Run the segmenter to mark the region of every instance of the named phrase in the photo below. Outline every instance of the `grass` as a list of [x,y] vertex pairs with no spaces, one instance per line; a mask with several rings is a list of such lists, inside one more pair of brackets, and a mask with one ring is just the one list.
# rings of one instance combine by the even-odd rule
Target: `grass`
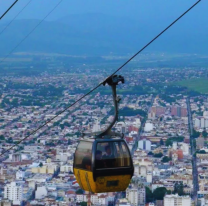
[[183,86],[188,88],[189,89],[202,93],[208,93],[208,79],[206,78],[197,78],[197,79],[181,80],[183,81],[176,82],[173,84]]

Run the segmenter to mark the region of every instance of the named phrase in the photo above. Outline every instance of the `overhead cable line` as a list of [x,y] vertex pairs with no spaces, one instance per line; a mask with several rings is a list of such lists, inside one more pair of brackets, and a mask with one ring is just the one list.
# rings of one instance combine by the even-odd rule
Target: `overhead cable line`
[[1,63],[7,59],[9,55],[10,56],[12,53],[12,52],[24,42],[36,29],[51,13],[60,5],[63,0],[60,0],[47,15],[33,28],[20,42],[6,55],[0,62]]
[[4,12],[0,18],[0,20],[8,13],[11,8],[12,10],[12,7],[19,1],[17,0]]
[[21,12],[22,14],[22,11],[33,1],[31,0],[17,13],[17,14],[4,28],[0,33],[0,36],[11,24],[20,14]]
[[[51,122],[57,117],[63,113],[76,104],[90,94],[98,88],[105,82],[107,78],[106,79],[100,83],[95,87],[81,97],[72,104],[70,105],[60,112],[55,116],[49,120],[44,123],[44,124],[40,126],[36,129],[34,130],[28,135],[24,138],[19,141],[14,145],[12,146],[8,149],[2,153],[1,152],[0,157],[9,151],[22,142],[32,135],[36,133],[39,130],[45,126],[49,123]],[[198,4],[201,0],[199,0],[192,6],[187,10],[180,16],[167,27],[154,38],[141,49],[134,55],[130,58],[121,66],[114,72],[108,77],[109,78],[111,77],[120,70],[134,58],[146,48],[160,36],[172,26],[187,13]]]

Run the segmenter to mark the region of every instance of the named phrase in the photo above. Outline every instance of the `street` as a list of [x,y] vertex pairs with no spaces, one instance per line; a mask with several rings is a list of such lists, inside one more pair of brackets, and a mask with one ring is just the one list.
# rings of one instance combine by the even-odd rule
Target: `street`
[[190,141],[191,147],[192,161],[193,159],[192,164],[193,180],[193,198],[195,202],[195,205],[197,205],[197,192],[199,189],[198,179],[197,162],[197,158],[194,156],[195,152],[194,144],[193,131],[193,123],[191,111],[190,104],[190,100],[191,99],[187,98],[187,106],[188,116],[188,120],[190,132]]

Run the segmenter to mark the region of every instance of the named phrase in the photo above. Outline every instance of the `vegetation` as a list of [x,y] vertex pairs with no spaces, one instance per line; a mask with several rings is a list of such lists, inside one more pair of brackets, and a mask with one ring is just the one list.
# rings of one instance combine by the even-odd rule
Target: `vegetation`
[[153,157],[160,158],[164,155],[161,153],[157,153],[153,155],[155,156]]
[[87,202],[80,202],[79,205],[82,206],[87,206]]
[[154,200],[152,191],[151,191],[149,187],[145,187],[146,193],[146,202],[149,203],[147,202],[152,202]]
[[147,202],[152,202],[156,200],[163,200],[165,195],[167,194],[171,194],[171,191],[166,189],[165,187],[160,187],[156,188],[153,192],[147,187],[145,187],[146,191],[146,202],[149,203]]
[[122,116],[134,116],[138,115],[145,116],[147,115],[147,112],[143,111],[145,110],[137,109],[136,110],[126,107],[124,108],[119,111],[119,115]]
[[167,139],[165,144],[167,145],[165,146],[172,146],[173,142],[183,142],[184,141],[184,137],[183,136],[180,136],[176,137],[172,137]]
[[200,136],[200,132],[197,131],[193,129],[193,132],[192,137],[194,138],[198,138]]
[[172,158],[170,158],[166,156],[164,156],[161,161],[161,162],[166,163],[172,160],[170,159]]
[[5,140],[5,137],[2,135],[0,135],[0,140]]
[[193,79],[183,80],[175,83],[175,84],[183,86],[188,88],[194,91],[201,93],[208,93],[208,79],[206,78],[196,78],[198,79]]
[[84,189],[83,191],[80,187],[77,191],[76,189],[76,194],[84,194]]
[[149,155],[154,155],[154,153],[150,151],[148,154]]
[[176,194],[176,193],[180,196],[181,196],[185,195],[184,191],[183,187],[184,189],[183,183],[175,183],[174,188],[174,189],[173,193]]
[[208,134],[205,129],[202,133],[202,135],[205,139],[208,135]]
[[164,142],[162,138],[160,140],[160,145],[164,145]]
[[194,155],[196,158],[196,154],[206,154],[206,151],[204,150],[197,150]]

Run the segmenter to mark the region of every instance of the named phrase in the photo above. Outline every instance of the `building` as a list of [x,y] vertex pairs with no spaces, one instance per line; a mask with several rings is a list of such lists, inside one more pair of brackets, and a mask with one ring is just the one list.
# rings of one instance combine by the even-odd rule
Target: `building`
[[141,139],[143,140],[139,140],[138,147],[140,149],[144,150],[151,151],[151,142],[150,141],[146,139]]
[[204,138],[205,137],[201,136],[197,138],[196,141],[196,148],[199,149],[203,148],[204,146],[204,141],[205,143]]
[[145,187],[141,187],[137,188],[133,187],[135,188],[128,188],[126,191],[126,197],[130,203],[134,206],[145,206],[145,199],[146,195],[145,191]]
[[147,132],[149,132],[153,130],[153,124],[148,122],[146,123],[145,124],[144,131]]
[[189,155],[190,151],[189,153],[189,144],[183,143],[181,143],[181,148],[183,152],[184,155]]
[[174,194],[176,195],[166,195],[164,198],[164,206],[191,206],[191,200],[190,196],[178,196],[178,194]]
[[171,115],[179,117],[186,117],[187,115],[187,108],[178,106],[172,106],[171,109]]
[[195,118],[194,121],[194,127],[198,129],[201,129],[208,128],[208,119],[203,117],[198,117],[200,118]]
[[19,169],[16,173],[16,179],[19,180],[23,180],[23,179],[25,176],[25,172],[20,170]]
[[45,198],[46,195],[47,197],[48,192],[46,188],[47,187],[43,185],[39,185],[41,186],[38,186],[36,191],[35,194],[35,199],[41,199]]
[[4,198],[5,198],[12,201],[13,203],[13,205],[21,205],[23,197],[23,190],[22,185],[18,184],[15,182],[11,182],[11,183],[6,185],[4,188]]
[[138,190],[138,205],[141,206],[145,206],[146,198],[146,192],[145,187],[139,187]]
[[177,142],[173,142],[172,148],[175,150],[177,150]]
[[166,107],[165,109],[165,107],[157,106],[153,106],[151,109],[151,113],[152,113],[156,114],[154,115],[158,117],[165,114]]
[[9,159],[13,162],[20,162],[22,160],[21,155],[22,154],[16,153],[15,154],[11,154],[9,155]]
[[201,206],[208,206],[208,199],[202,198],[201,199]]
[[195,118],[194,121],[194,127],[196,128],[200,128],[200,124],[201,126],[200,121],[198,118]]
[[73,172],[73,166],[71,165],[61,165],[60,170],[60,172],[68,172],[66,173],[70,172]]
[[41,166],[43,167],[34,167],[31,169],[32,173],[37,173],[48,174],[52,174],[56,173],[59,169],[59,166],[56,164],[54,164],[50,163],[52,164],[48,164]]

